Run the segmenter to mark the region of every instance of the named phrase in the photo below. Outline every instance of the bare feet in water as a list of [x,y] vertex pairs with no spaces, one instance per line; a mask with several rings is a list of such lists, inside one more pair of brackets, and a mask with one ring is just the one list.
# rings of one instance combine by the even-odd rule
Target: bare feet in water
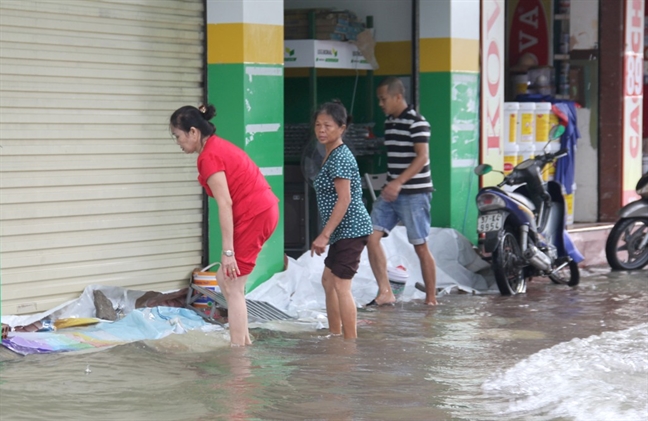
[[416,289],[417,289],[422,292],[426,293],[426,298],[424,304],[432,306],[438,305],[438,303],[435,296],[431,297],[427,297],[427,292],[425,287],[423,283],[417,282],[415,285]]

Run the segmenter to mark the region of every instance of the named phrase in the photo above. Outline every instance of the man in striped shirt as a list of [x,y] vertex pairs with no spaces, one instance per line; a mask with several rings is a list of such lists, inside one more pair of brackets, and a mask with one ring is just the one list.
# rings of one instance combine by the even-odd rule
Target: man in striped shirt
[[407,231],[408,241],[412,244],[419,259],[426,290],[425,304],[436,305],[436,272],[435,261],[427,245],[427,239],[431,227],[430,210],[433,189],[430,170],[429,149],[430,125],[417,111],[406,103],[404,86],[398,78],[390,77],[380,83],[377,89],[379,104],[387,117],[385,124],[385,143],[387,151],[388,182],[383,188],[380,196],[373,205],[371,216],[374,230],[369,239],[367,246],[370,263],[379,287],[379,293],[375,300],[378,305],[395,303],[395,297],[388,280],[386,255],[380,243],[381,238],[388,235],[398,222],[402,222]]

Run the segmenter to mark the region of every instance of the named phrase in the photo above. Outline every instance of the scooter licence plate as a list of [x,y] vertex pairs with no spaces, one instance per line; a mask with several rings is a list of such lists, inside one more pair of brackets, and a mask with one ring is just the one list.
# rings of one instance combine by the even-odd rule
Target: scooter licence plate
[[479,233],[483,233],[487,232],[500,230],[502,226],[503,220],[503,215],[500,213],[490,214],[482,215],[478,217],[477,229]]

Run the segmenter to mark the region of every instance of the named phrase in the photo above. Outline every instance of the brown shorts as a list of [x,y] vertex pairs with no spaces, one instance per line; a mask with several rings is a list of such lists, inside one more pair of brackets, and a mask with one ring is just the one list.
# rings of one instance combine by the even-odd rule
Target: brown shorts
[[339,240],[329,247],[327,256],[325,260],[325,266],[329,268],[334,275],[342,279],[352,279],[358,270],[361,254],[368,241],[368,236],[358,238],[344,239]]

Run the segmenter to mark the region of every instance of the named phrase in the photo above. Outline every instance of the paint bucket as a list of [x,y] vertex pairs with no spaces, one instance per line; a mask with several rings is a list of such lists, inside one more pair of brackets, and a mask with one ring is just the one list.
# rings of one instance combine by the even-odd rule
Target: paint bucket
[[504,105],[504,119],[503,123],[504,145],[503,149],[504,155],[504,171],[505,175],[510,174],[513,169],[517,164],[519,152],[519,149],[517,141],[517,121],[519,109],[519,103],[515,102],[506,102]]
[[535,104],[535,131],[536,151],[541,150],[544,148],[549,140],[550,122],[551,111],[552,107],[551,103],[545,102]]
[[519,155],[521,156],[521,160],[526,160],[535,156],[535,113],[536,103],[520,103],[518,117],[518,135],[517,137],[519,149]]
[[574,223],[574,202],[576,190],[576,187],[574,186],[571,194],[565,194],[564,197],[566,205],[566,213],[567,211],[566,220],[566,224],[571,227]]
[[[543,172],[543,179],[546,181],[550,181],[555,180],[556,169],[557,161],[547,164]],[[561,144],[557,141],[552,141],[549,145],[547,149],[547,153],[556,153],[560,150]]]
[[[216,262],[198,271],[194,271],[192,274],[192,282],[194,285],[202,287],[213,292],[220,292],[220,288],[217,281],[216,272],[207,271],[216,264],[220,266],[220,262]],[[207,297],[201,296],[193,302],[193,306],[198,309],[206,309],[213,306],[213,301]]]
[[[535,154],[540,155],[548,152],[548,148],[550,124],[551,124],[550,119],[552,106],[551,103],[545,102],[540,103],[536,103],[535,114]],[[546,165],[542,174],[544,181],[548,181],[550,165]]]
[[403,265],[399,265],[395,267],[388,266],[387,271],[389,281],[393,292],[395,296],[399,296],[403,291],[409,277],[407,270]]

